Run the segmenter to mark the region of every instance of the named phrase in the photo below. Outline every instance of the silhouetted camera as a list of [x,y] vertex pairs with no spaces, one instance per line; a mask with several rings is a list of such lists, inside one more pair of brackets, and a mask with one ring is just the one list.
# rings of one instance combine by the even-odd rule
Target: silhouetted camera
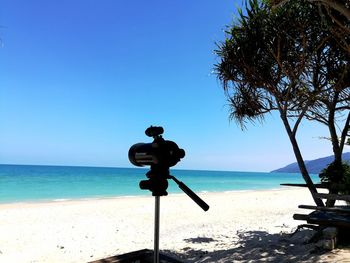
[[129,150],[128,155],[130,162],[136,166],[140,166],[151,165],[150,170],[146,174],[148,180],[142,180],[139,185],[142,190],[150,190],[153,196],[159,197],[160,196],[167,196],[168,179],[172,179],[179,187],[182,190],[206,212],[210,207],[188,187],[169,173],[169,168],[177,164],[185,155],[185,151],[179,148],[177,144],[172,141],[164,140],[161,135],[164,131],[162,127],[156,127],[152,126],[146,129],[145,134],[150,137],[153,137],[154,141],[151,143],[138,143],[132,146]]
[[164,131],[162,127],[156,127],[150,126],[145,132],[146,135],[155,139],[152,143],[138,143],[132,146],[129,151],[128,156],[131,163],[136,166],[155,165],[166,167],[171,167],[177,164],[185,155],[185,151],[179,148],[175,142],[163,139],[161,135]]

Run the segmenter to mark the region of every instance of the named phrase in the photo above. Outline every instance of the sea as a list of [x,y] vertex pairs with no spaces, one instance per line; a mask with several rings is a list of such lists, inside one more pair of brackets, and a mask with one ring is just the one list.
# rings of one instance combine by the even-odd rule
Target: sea
[[[49,201],[58,201],[82,199],[93,199],[117,197],[140,196],[151,196],[151,192],[147,190],[141,190],[139,187],[139,181],[147,179],[146,174],[149,169],[139,168],[114,168],[92,167],[52,166],[28,165],[0,165],[0,203],[30,202]],[[211,192],[222,192],[255,190],[276,189],[281,188],[280,183],[304,183],[303,179],[301,175],[297,173],[277,173],[255,172],[223,171],[185,170],[170,169],[170,173],[184,183],[196,193]],[[169,180],[169,186],[167,190],[169,194],[177,194],[182,192],[172,180]],[[315,183],[319,182],[318,174],[310,176]]]

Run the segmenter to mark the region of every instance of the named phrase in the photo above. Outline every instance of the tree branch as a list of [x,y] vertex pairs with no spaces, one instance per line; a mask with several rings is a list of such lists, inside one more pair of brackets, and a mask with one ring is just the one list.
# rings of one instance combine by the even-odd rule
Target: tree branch
[[339,1],[337,2],[332,1],[328,0],[309,0],[307,1],[312,2],[319,3],[325,6],[328,6],[336,10],[341,14],[345,16],[346,18],[350,20],[350,11],[346,6],[339,3]]

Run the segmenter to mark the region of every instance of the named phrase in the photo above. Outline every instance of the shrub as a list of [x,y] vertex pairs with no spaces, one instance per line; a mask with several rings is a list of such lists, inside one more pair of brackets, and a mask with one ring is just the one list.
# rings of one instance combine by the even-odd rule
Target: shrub
[[344,162],[340,164],[333,162],[332,163],[328,165],[325,169],[323,169],[319,175],[321,182],[329,183],[333,183],[340,184],[344,186],[344,189],[341,190],[340,193],[348,195],[350,194],[350,165],[346,162]]

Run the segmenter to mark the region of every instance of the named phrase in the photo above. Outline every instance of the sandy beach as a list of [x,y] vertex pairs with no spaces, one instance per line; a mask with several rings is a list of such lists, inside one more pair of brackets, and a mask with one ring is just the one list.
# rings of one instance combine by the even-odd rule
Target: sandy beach
[[[293,212],[306,213],[296,207],[300,204],[314,204],[308,190],[286,188],[281,190],[210,193],[200,195],[211,207],[206,213],[198,207],[193,201],[183,194],[161,197],[160,247],[162,252],[187,262],[350,262],[350,251],[346,249],[337,249],[327,253],[314,253],[314,244],[302,244],[312,233],[305,230],[291,237],[290,235],[301,222],[292,219]],[[129,197],[93,200],[65,201],[38,203],[0,204],[0,262],[85,262],[146,248],[153,249],[154,197]]]

